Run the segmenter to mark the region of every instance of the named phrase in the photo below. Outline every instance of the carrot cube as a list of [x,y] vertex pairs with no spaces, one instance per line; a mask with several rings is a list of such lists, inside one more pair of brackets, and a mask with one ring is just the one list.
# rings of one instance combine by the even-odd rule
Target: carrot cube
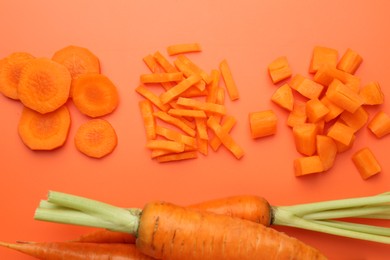
[[306,103],[299,100],[295,100],[293,105],[293,109],[289,114],[287,120],[287,125],[291,127],[293,127],[296,125],[300,124],[305,123],[307,119],[306,110]]
[[329,111],[325,116],[324,118],[325,122],[328,122],[338,117],[344,110],[336,105],[330,101],[328,97],[326,95],[321,98],[321,102],[327,107]]
[[253,112],[249,113],[249,120],[251,135],[253,139],[254,139],[271,135],[275,134],[277,130],[277,117],[275,113],[271,110],[264,110],[266,111]]
[[334,79],[330,85],[329,85],[327,90],[326,93],[327,98],[332,102],[341,108],[345,109],[349,112],[354,113],[364,102],[364,101],[361,96],[350,88],[337,79]]
[[353,140],[355,131],[356,130],[349,126],[345,124],[338,121],[337,120],[330,128],[327,134],[330,137],[344,145],[349,146]]
[[297,74],[291,79],[290,84],[291,87],[303,96],[308,98],[310,99],[319,98],[324,88],[324,86],[318,83],[314,82],[314,81],[299,74]]
[[338,51],[334,49],[326,47],[319,46],[315,46],[317,47],[314,47],[310,63],[309,70],[310,73],[315,73],[320,67],[324,65],[328,65],[334,67],[338,66],[337,65],[338,57]]
[[355,130],[355,132],[359,130],[368,122],[368,118],[369,116],[367,112],[363,107],[359,107],[354,113],[351,113],[347,111],[345,111],[342,113],[341,113],[339,118],[347,125],[351,127]]
[[288,111],[292,111],[293,109],[294,99],[291,87],[286,83],[277,89],[274,93],[271,98],[271,102],[272,101],[281,107],[288,110]]
[[349,48],[348,48],[341,58],[338,64],[337,63],[337,68],[348,73],[353,74],[354,74],[359,67],[363,60],[361,56],[355,51]]
[[316,173],[323,172],[324,170],[321,159],[318,155],[314,155],[314,156],[301,157],[294,160],[294,166],[295,176],[301,176]]
[[375,115],[369,123],[368,126],[369,129],[376,137],[381,138],[386,135],[390,133],[390,116],[386,113],[382,111],[381,111],[376,114]]
[[268,66],[268,71],[271,78],[274,84],[279,82],[290,77],[292,74],[292,72],[287,59],[285,56],[281,56],[283,57],[279,57],[271,62]]
[[324,172],[325,171],[329,169],[333,166],[336,156],[338,153],[337,145],[335,142],[332,138],[325,135],[317,135],[316,137],[317,153],[323,165]]
[[368,178],[381,172],[381,167],[378,162],[371,150],[367,147],[364,148],[356,152],[352,157],[353,162],[357,168],[360,174],[363,179],[368,179]]
[[318,133],[318,128],[316,124],[312,123],[303,123],[305,124],[300,124],[293,127],[293,134],[295,145],[297,151],[304,155],[310,156],[316,153],[316,137]]
[[365,105],[379,105],[384,103],[384,95],[382,91],[378,82],[370,82],[361,88],[359,94],[363,99]]
[[318,69],[318,70],[312,79],[316,82],[325,86],[329,86],[335,78],[336,79],[337,79],[348,86],[358,92],[358,88],[360,84],[360,79],[357,77],[351,74],[328,65],[325,65]]
[[330,111],[321,101],[316,98],[314,99],[312,99],[306,102],[306,112],[308,119],[309,122],[315,123],[319,121],[324,118],[329,111]]

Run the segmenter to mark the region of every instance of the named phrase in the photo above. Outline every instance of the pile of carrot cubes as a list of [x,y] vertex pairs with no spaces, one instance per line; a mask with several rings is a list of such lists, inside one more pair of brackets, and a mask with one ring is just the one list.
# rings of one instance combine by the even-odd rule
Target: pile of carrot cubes
[[[309,68],[309,77],[301,74],[294,74],[285,56],[277,58],[269,64],[268,70],[271,80],[277,87],[270,100],[288,112],[287,125],[291,127],[296,149],[303,156],[294,160],[295,175],[299,176],[326,171],[333,166],[337,155],[352,148],[359,131],[366,126],[378,139],[390,133],[390,116],[385,111],[381,110],[370,119],[366,106],[379,106],[384,103],[384,96],[378,82],[374,81],[362,85],[361,80],[355,73],[364,59],[357,52],[348,48],[340,58],[337,50],[328,47],[316,46],[313,50]],[[381,168],[370,147],[363,147],[352,155],[352,160],[364,180],[380,172]],[[276,116],[271,110],[252,113],[251,119],[252,136],[256,138],[276,133]]]
[[159,162],[166,162],[198,158],[198,152],[207,155],[209,146],[216,152],[222,144],[239,160],[244,154],[244,149],[235,141],[230,132],[236,122],[235,118],[228,114],[225,104],[225,90],[231,101],[239,99],[239,93],[230,68],[226,60],[220,61],[218,69],[214,69],[209,73],[204,70],[191,59],[189,53],[200,52],[202,47],[197,43],[189,44],[178,44],[167,47],[168,57],[158,51],[153,54],[146,55],[143,60],[150,71],[140,76],[140,85],[134,90],[144,98],[138,103],[144,123],[146,134],[146,146],[151,152],[151,157]]
[[11,99],[21,101],[23,108],[18,127],[18,132],[21,139],[26,146],[33,150],[52,150],[63,146],[68,137],[71,121],[71,117],[67,102],[71,98],[76,108],[83,114],[87,116],[88,120],[78,128],[74,138],[76,148],[85,155],[96,158],[100,158],[112,152],[117,145],[117,137],[115,131],[110,123],[102,117],[112,113],[118,105],[118,93],[116,87],[107,76],[103,75],[100,70],[100,62],[97,56],[88,49],[79,46],[69,45],[55,52],[51,58],[37,57],[25,52],[15,52],[0,60],[0,93]]

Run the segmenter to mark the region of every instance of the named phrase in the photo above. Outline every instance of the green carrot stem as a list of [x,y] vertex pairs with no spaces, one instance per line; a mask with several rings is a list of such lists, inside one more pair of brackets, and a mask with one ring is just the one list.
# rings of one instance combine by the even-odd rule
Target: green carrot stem
[[390,209],[390,205],[382,205],[380,206],[369,206],[352,208],[348,208],[333,210],[322,211],[318,212],[310,213],[304,215],[303,218],[308,219],[317,220],[343,218],[353,217],[357,217],[367,215],[379,214],[384,212],[388,212]]
[[329,226],[356,231],[364,233],[368,233],[373,234],[385,236],[389,237],[390,235],[390,228],[384,227],[375,226],[357,223],[345,222],[346,221],[325,220],[317,220],[316,223]]

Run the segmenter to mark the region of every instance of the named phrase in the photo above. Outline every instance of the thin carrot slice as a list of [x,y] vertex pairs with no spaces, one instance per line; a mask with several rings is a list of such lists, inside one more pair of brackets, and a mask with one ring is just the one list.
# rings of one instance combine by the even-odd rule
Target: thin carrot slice
[[[227,116],[223,123],[222,122],[221,126],[224,130],[225,131],[229,133],[233,127],[236,123],[236,119],[232,116]],[[222,144],[220,139],[216,136],[214,136],[210,141],[209,143],[211,147],[214,151],[217,151],[221,144]]]
[[309,99],[320,98],[324,88],[324,86],[318,83],[317,83],[310,79],[301,75],[302,74],[297,74],[291,79],[290,84],[291,88],[295,90],[303,96]]
[[360,174],[363,179],[367,179],[381,172],[381,167],[372,151],[367,147],[365,147],[355,153],[352,157],[353,162],[357,168]]
[[29,53],[23,52],[16,52],[9,55],[0,61],[1,62],[0,73],[0,93],[7,97],[12,99],[19,100],[17,88],[19,83],[21,73],[25,65],[35,57]]
[[24,144],[32,150],[52,150],[63,146],[67,139],[71,123],[71,119],[69,111],[66,105],[64,105],[56,110],[45,114],[42,114],[26,107],[24,107],[19,121],[18,130],[19,135]]
[[176,44],[168,46],[167,49],[168,54],[172,56],[173,55],[181,54],[185,53],[194,52],[200,52],[202,49],[199,43],[186,43],[184,44]]
[[390,134],[390,117],[387,113],[383,111],[378,111],[371,120],[368,125],[369,130],[378,138],[381,138],[389,134]]
[[147,140],[155,139],[156,137],[156,121],[153,112],[153,107],[150,101],[148,100],[143,100],[139,102],[139,107],[143,121]]
[[343,55],[337,65],[337,69],[344,71],[351,74],[354,74],[361,64],[363,60],[361,56],[355,51],[350,48],[348,48]]
[[339,117],[342,122],[351,127],[357,132],[359,130],[368,122],[369,116],[368,112],[362,107],[360,107],[353,113],[351,113],[347,111],[342,112]]
[[355,135],[355,129],[341,122],[337,121],[329,128],[327,135],[335,140],[346,146],[349,146],[353,140]]
[[90,117],[94,118],[110,114],[117,108],[119,101],[119,97],[116,86],[114,84],[107,76],[101,74],[91,73],[80,75],[72,81],[73,89],[73,101],[78,110],[84,114]]
[[304,123],[306,123],[307,119],[306,110],[306,103],[302,101],[298,100],[294,100],[293,109],[289,114],[287,120],[287,125],[291,127]]
[[188,135],[183,134],[171,129],[157,125],[156,128],[156,134],[157,134],[164,137],[169,140],[173,141],[187,145],[191,147],[196,147],[196,145],[197,143],[195,138],[191,136],[186,136]]
[[192,159],[196,159],[198,156],[196,151],[189,151],[187,152],[178,153],[170,154],[166,155],[157,157],[156,160],[160,163],[175,161],[185,160]]
[[227,61],[228,60],[222,60],[219,65],[222,77],[225,83],[226,89],[231,100],[233,101],[239,99],[239,94],[238,89],[229,65]]
[[153,115],[157,118],[158,118],[168,123],[177,127],[189,135],[194,137],[196,133],[196,131],[185,123],[184,124],[183,120],[176,117],[172,116],[165,112],[161,111],[156,111]]
[[183,80],[179,83],[170,89],[160,95],[160,98],[163,104],[169,103],[171,101],[176,98],[188,89],[201,80],[200,76],[196,74],[194,74],[189,77]]
[[277,89],[271,97],[271,101],[272,101],[281,107],[289,111],[292,111],[293,109],[294,102],[294,98],[291,87],[286,83],[285,83]]
[[329,84],[328,88],[326,92],[326,95],[331,102],[351,113],[354,113],[360,106],[364,104],[364,101],[362,97],[340,81],[341,80],[335,79],[334,79],[330,85]]
[[163,111],[167,111],[170,109],[170,105],[166,104],[162,104],[162,103],[158,95],[157,95],[151,91],[143,85],[139,85],[135,90],[136,92],[144,97],[154,104],[157,107],[161,110]]
[[325,122],[328,122],[338,117],[344,110],[344,109],[339,107],[329,100],[329,98],[325,95],[321,98],[321,102],[328,108],[329,112],[326,114],[324,118]]
[[315,73],[321,66],[328,65],[334,67],[338,66],[337,65],[338,59],[338,52],[336,49],[320,46],[315,46],[313,50],[313,51],[309,67],[309,73]]
[[163,140],[158,139],[154,140],[148,140],[146,144],[146,147],[153,150],[153,149],[157,149],[166,150],[172,152],[178,153],[179,152],[183,152],[184,150],[185,145],[182,143],[174,141],[168,140]]
[[268,72],[271,78],[273,83],[275,84],[283,80],[288,78],[292,76],[292,71],[290,67],[286,56],[281,56],[272,61],[268,66]]
[[107,120],[101,119],[91,119],[80,126],[77,130],[74,138],[74,142],[77,149],[82,153],[90,157],[95,158],[102,158],[113,152],[117,145],[118,138],[114,128]]
[[29,61],[24,67],[22,73],[21,71],[18,87],[18,96],[21,102],[27,107],[43,114],[54,111],[66,103],[69,97],[69,93],[71,84],[71,76],[68,70],[65,66],[46,58],[36,58]]
[[310,174],[323,172],[324,170],[321,159],[318,155],[312,155],[314,156],[301,157],[294,160],[294,164],[295,176],[302,176]]
[[318,128],[316,124],[312,123],[305,123],[303,124],[299,124],[294,126],[293,129],[293,134],[295,146],[297,151],[302,154],[307,156],[311,156],[315,154],[316,152],[316,137],[318,133]]
[[199,110],[202,110],[209,113],[214,113],[220,115],[225,115],[227,112],[226,108],[224,105],[216,104],[217,103],[204,102],[194,99],[179,97],[176,103],[182,106]]
[[249,113],[249,121],[251,136],[254,140],[255,139],[262,137],[273,135],[276,133],[277,129],[277,116],[274,111],[270,110],[267,110],[263,111],[253,112]]
[[207,118],[207,117],[206,113],[202,110],[188,109],[170,109],[168,112],[168,114],[176,116],[180,116],[197,118]]
[[384,95],[378,82],[372,81],[374,82],[370,82],[362,87],[360,90],[359,95],[363,98],[364,102],[364,105],[379,105],[384,103]]
[[183,73],[181,72],[170,72],[166,73],[162,73],[142,74],[140,77],[141,84],[142,83],[155,83],[170,82],[174,82],[183,80]]
[[308,122],[314,123],[318,122],[324,118],[330,110],[319,100],[316,98],[314,99],[312,99],[306,102],[306,113],[308,120]]
[[321,161],[323,166],[323,170],[326,171],[333,167],[338,151],[337,146],[335,142],[332,138],[325,135],[317,135],[316,138],[316,145],[317,153]]

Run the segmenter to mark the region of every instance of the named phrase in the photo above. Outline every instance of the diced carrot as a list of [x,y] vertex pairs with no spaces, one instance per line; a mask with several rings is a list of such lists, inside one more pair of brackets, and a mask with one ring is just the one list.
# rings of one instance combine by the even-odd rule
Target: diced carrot
[[298,176],[297,177],[315,173],[319,173],[324,171],[324,166],[323,168],[322,162],[319,156],[318,155],[315,155],[311,156],[307,156],[298,158],[294,160],[294,166],[295,176]]
[[148,100],[141,100],[143,101],[139,101],[139,107],[143,121],[147,140],[151,140],[156,138],[156,122],[155,118],[153,114],[153,108],[152,103]]
[[361,64],[363,60],[361,56],[355,51],[350,48],[348,48],[343,55],[339,61],[337,65],[337,69],[344,71],[351,74],[354,74]]
[[[186,78],[187,78],[194,74],[199,75],[202,79],[194,85],[195,88],[201,91],[205,91],[206,87],[206,82],[204,81],[202,77],[202,73],[206,73],[202,71],[196,66],[196,70],[192,67],[189,66],[194,64],[190,61],[187,63],[181,59],[179,59],[179,58],[174,61],[175,66],[177,67],[179,71],[183,73]],[[182,57],[182,55],[179,56]]]
[[172,155],[179,154],[186,152],[196,152],[197,148],[191,147],[185,145],[184,151],[182,152],[176,153],[171,151],[160,149],[155,149],[151,150],[151,159],[153,159],[164,156],[168,155]]
[[319,98],[323,91],[324,87],[324,86],[318,83],[317,83],[310,79],[305,77],[300,74],[297,74],[291,79],[290,84],[291,88],[295,90],[303,96],[309,99]]
[[195,151],[187,151],[189,152],[185,152],[170,154],[166,155],[157,157],[156,160],[160,163],[175,161],[185,160],[189,159],[193,159],[197,158],[197,152]]
[[201,79],[200,75],[195,74],[181,81],[176,85],[160,95],[161,102],[164,104],[168,103],[179,96],[181,94],[195,84],[201,80]]
[[302,123],[304,124],[299,124],[294,126],[293,129],[293,134],[295,146],[297,151],[302,154],[307,156],[311,156],[315,154],[316,152],[316,137],[318,133],[318,128],[316,124],[312,123]]
[[329,128],[327,135],[328,136],[339,142],[344,145],[349,146],[353,140],[353,139],[355,135],[355,129],[341,122],[337,121]]
[[[229,133],[233,127],[236,123],[236,119],[232,116],[227,116],[221,126],[224,130],[225,131]],[[217,151],[221,144],[222,144],[220,139],[216,136],[215,136],[209,141],[211,148],[215,151]]]
[[306,108],[306,103],[302,101],[298,100],[294,100],[293,110],[289,113],[287,120],[287,125],[291,127],[293,127],[296,125],[305,123],[307,121]]
[[383,111],[378,111],[371,120],[368,125],[369,130],[378,138],[381,138],[389,134],[390,134],[390,117],[387,113]]
[[175,116],[193,117],[194,118],[198,117],[201,118],[207,118],[207,117],[206,113],[202,110],[188,109],[170,109],[168,112],[168,114]]
[[225,115],[227,112],[226,108],[224,105],[216,104],[217,103],[204,102],[194,99],[179,97],[176,103],[182,106],[194,109],[201,110],[202,110],[209,113],[214,113],[220,115]]
[[293,110],[294,98],[291,87],[286,83],[285,83],[277,89],[274,93],[271,98],[271,102],[272,101],[281,107],[288,110],[288,111],[292,111]]
[[338,79],[334,79],[330,85],[329,85],[327,90],[326,93],[327,98],[333,103],[343,109],[351,113],[354,113],[364,102],[364,100],[360,97],[358,93],[355,92],[344,84],[339,80]]
[[174,141],[181,143],[182,143],[191,147],[196,147],[196,140],[194,137],[183,134],[171,129],[157,125],[156,128],[156,134],[159,134],[157,135],[162,136],[169,140]]
[[199,52],[202,50],[200,44],[198,43],[187,43],[185,44],[177,44],[171,45],[167,47],[167,51],[169,55],[175,55],[184,53],[195,52]]
[[360,90],[359,95],[363,98],[364,102],[364,105],[379,105],[384,103],[384,95],[378,82],[372,81],[374,82],[370,82],[362,87]]
[[317,135],[316,138],[316,143],[317,153],[321,161],[323,166],[323,170],[326,171],[333,167],[336,156],[338,152],[337,146],[335,142],[332,138],[325,135]]
[[140,77],[141,84],[142,83],[155,83],[170,82],[174,82],[183,80],[183,73],[181,72],[169,72],[165,73],[160,73],[142,74]]
[[355,153],[352,157],[352,159],[360,174],[363,179],[367,179],[381,172],[381,167],[372,151],[367,147],[365,147]]
[[337,152],[340,153],[346,152],[346,151],[350,150],[353,146],[356,139],[356,135],[355,134],[352,138],[351,142],[347,145],[341,143],[341,142],[334,140],[336,144],[337,148]]
[[268,66],[268,71],[273,83],[275,84],[283,80],[288,78],[292,76],[292,71],[289,64],[286,56],[281,56],[272,61]]
[[158,118],[168,123],[177,127],[189,135],[194,137],[196,133],[196,131],[185,123],[183,120],[176,117],[172,116],[167,113],[163,111],[155,111],[153,115],[157,118]]
[[162,111],[168,111],[170,108],[171,107],[167,104],[162,104],[162,103],[158,95],[157,95],[141,84],[135,90],[136,92],[144,97],[151,102]]
[[328,112],[330,111],[319,99],[315,98],[306,102],[306,113],[308,120],[308,122],[314,123],[318,122],[323,119],[324,119]]
[[324,118],[325,122],[328,122],[338,117],[344,110],[336,105],[332,102],[329,99],[325,94],[321,99],[321,102],[327,107],[329,111],[325,116]]
[[347,111],[345,111],[341,113],[339,118],[347,125],[353,128],[355,131],[356,132],[362,128],[368,121],[369,117],[368,113],[363,107],[359,107],[354,113],[351,113]]
[[262,137],[273,135],[276,133],[277,129],[277,123],[278,121],[277,116],[274,111],[270,110],[266,110],[262,111],[254,112],[249,113],[249,123],[251,135],[252,138],[255,139]]
[[338,59],[338,52],[336,49],[320,46],[315,46],[313,50],[313,51],[310,63],[309,70],[310,73],[315,73],[320,67],[324,65],[328,65],[334,67],[338,66],[337,65]]
[[313,78],[314,81],[324,86],[329,86],[334,79],[337,79],[350,87],[352,88],[350,89],[355,89],[359,87],[360,83],[360,79],[357,77],[351,74],[328,65],[324,65],[318,69]]
[[230,67],[227,61],[228,60],[224,60],[220,62],[219,67],[221,72],[222,78],[223,78],[225,83],[226,89],[231,100],[233,101],[239,99],[239,94],[237,86],[232,74]]
[[325,121],[326,120],[322,119],[316,122],[315,123],[317,127],[318,131],[318,134],[324,134],[326,123],[325,125]]
[[165,150],[177,153],[179,152],[183,152],[184,150],[185,145],[182,143],[174,141],[168,140],[164,140],[156,139],[154,140],[148,140],[146,144],[146,147],[153,150],[154,149],[158,149]]

